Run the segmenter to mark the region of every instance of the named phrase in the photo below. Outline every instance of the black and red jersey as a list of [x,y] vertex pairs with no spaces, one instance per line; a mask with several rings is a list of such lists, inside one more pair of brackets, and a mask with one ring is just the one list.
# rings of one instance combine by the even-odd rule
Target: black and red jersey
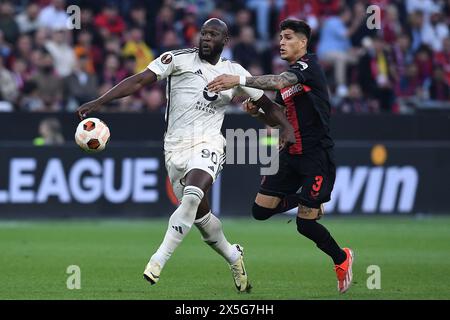
[[296,143],[289,147],[289,154],[303,154],[313,150],[319,147],[327,148],[334,145],[333,141],[329,134],[330,112],[330,104],[326,78],[314,54],[306,54],[295,63],[289,67],[288,72],[294,73],[297,77],[298,81],[295,85],[284,88],[277,92],[276,102],[286,107],[285,111],[287,118],[295,130]]

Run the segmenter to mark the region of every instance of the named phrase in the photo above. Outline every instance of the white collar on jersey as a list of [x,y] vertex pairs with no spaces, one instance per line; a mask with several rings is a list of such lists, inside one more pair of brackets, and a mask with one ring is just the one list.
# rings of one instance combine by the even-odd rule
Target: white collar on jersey
[[198,56],[201,62],[207,65],[207,66],[216,67],[220,65],[223,61],[226,61],[226,59],[225,59],[221,56],[218,61],[215,65],[212,64],[206,60],[202,59]]

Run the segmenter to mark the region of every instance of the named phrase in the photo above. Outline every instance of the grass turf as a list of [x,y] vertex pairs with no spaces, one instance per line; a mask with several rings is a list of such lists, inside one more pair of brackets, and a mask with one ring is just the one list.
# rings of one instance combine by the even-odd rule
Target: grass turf
[[[161,242],[167,226],[167,220],[70,220],[48,221],[0,221],[0,299],[255,299],[450,299],[450,217],[424,218],[420,219],[408,217],[365,217],[333,218],[329,217],[321,221],[330,231],[342,246],[350,246],[355,250],[354,283],[349,292],[342,296],[337,293],[335,276],[330,258],[317,249],[313,243],[299,235],[296,230],[295,220],[288,224],[286,218],[277,218],[263,222],[246,219],[223,219],[224,229],[230,242],[240,242],[245,248],[246,267],[254,288],[251,294],[236,294],[227,264],[224,260],[200,240],[200,233],[194,228],[167,264],[157,285],[151,287],[142,277],[142,272],[148,259]],[[67,290],[66,281],[69,276],[66,272],[68,265],[78,265],[81,269],[81,290]],[[378,265],[381,270],[381,289],[369,290],[366,285],[369,275],[366,268],[371,265]]]

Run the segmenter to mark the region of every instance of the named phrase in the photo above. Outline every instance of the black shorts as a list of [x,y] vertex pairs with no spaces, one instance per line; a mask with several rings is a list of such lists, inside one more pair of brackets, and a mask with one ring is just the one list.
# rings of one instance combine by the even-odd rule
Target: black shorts
[[279,155],[279,169],[276,175],[263,176],[259,192],[265,195],[274,196],[282,198],[289,194],[299,193],[299,204],[303,205],[310,208],[319,208],[322,203],[328,202],[335,182],[336,170],[333,148],[324,149],[319,147],[318,149],[303,155],[291,155],[286,150],[282,150]]

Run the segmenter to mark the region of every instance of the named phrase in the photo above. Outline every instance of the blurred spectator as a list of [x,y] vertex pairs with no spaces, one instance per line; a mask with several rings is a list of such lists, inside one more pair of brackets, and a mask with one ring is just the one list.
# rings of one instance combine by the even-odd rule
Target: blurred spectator
[[68,44],[67,34],[65,29],[57,29],[52,32],[52,39],[46,42],[45,47],[49,52],[52,56],[55,64],[55,69],[58,76],[63,77],[68,76],[73,70],[75,66],[76,60],[74,49]]
[[181,42],[177,34],[174,30],[169,30],[164,33],[159,49],[160,53],[160,54],[166,51],[168,51],[178,49],[182,46]]
[[69,76],[64,79],[64,99],[69,107],[67,108],[71,111],[76,109],[75,108],[87,102],[96,98],[98,90],[98,81],[96,75],[89,72],[89,59],[87,55],[83,55],[79,57],[75,70]]
[[23,91],[23,95],[19,101],[19,108],[21,111],[34,112],[40,112],[45,111],[45,105],[43,100],[39,94],[38,89],[38,84],[34,81],[28,81],[24,83]]
[[18,96],[18,88],[12,72],[11,72],[5,67],[4,63],[4,59],[0,56],[0,94],[2,98],[2,100],[7,101],[13,103]]
[[105,6],[100,14],[95,17],[95,25],[100,29],[100,33],[103,38],[107,38],[112,35],[120,36],[124,32],[126,27],[125,23],[123,19],[118,13],[118,9],[114,4],[110,4]]
[[50,118],[46,118],[40,122],[39,127],[39,134],[41,135],[33,140],[33,144],[36,146],[55,146],[64,144],[64,138],[61,131],[62,129],[61,124],[58,119],[52,117]]
[[373,113],[378,111],[377,104],[369,103],[368,99],[363,95],[361,88],[358,83],[354,83],[349,86],[349,93],[347,97],[343,98],[336,108],[339,113]]
[[351,52],[350,32],[345,25],[350,22],[352,15],[350,9],[346,7],[341,10],[338,16],[332,16],[326,19],[322,28],[319,42],[317,50],[317,54],[320,60],[334,65],[334,77],[337,84],[337,94],[344,97],[347,93],[346,79],[347,65],[356,62],[355,56]]
[[95,25],[93,13],[92,9],[88,7],[81,7],[80,19],[80,23],[82,27],[81,29],[73,29],[74,38],[75,42],[79,42],[79,38],[82,33],[90,33],[91,42],[95,44],[95,45],[99,47],[103,47],[104,43],[103,38],[102,38],[96,25]]
[[242,8],[236,13],[234,23],[230,26],[229,31],[229,33],[232,38],[236,38],[240,36],[241,30],[245,27],[251,27],[252,25],[252,16],[251,11],[245,8]]
[[11,56],[12,50],[11,45],[6,42],[4,38],[4,34],[2,30],[0,30],[0,57],[4,57],[2,58],[7,59]]
[[156,43],[157,45],[161,43],[162,43],[163,38],[167,31],[173,31],[174,29],[175,22],[174,17],[174,13],[173,9],[168,6],[163,6],[159,11],[155,21],[156,31],[155,33],[156,37]]
[[13,65],[12,70],[14,79],[16,83],[16,85],[19,90],[22,90],[26,81],[32,77],[28,71],[26,60],[22,59],[15,59]]
[[418,75],[421,82],[421,84],[430,79],[432,75],[433,71],[433,64],[431,50],[428,46],[424,45],[417,50],[415,57],[415,62],[418,67]]
[[271,30],[273,26],[272,17],[273,14],[277,14],[281,11],[285,1],[283,0],[266,0],[262,1],[258,0],[247,0],[247,4],[248,8],[252,9],[256,14],[256,27],[258,38],[264,41],[266,41],[270,39],[272,35]]
[[236,43],[233,50],[233,58],[238,61],[244,68],[248,68],[251,63],[259,63],[259,56],[257,51],[255,47],[255,39],[254,30],[250,26],[246,26],[241,29],[238,41]]
[[129,28],[139,28],[142,32],[144,36],[144,40],[147,45],[151,47],[152,43],[151,38],[152,40],[151,34],[149,31],[150,28],[147,16],[147,11],[145,7],[141,5],[133,6],[130,12],[130,20],[128,24]]
[[132,95],[120,99],[114,107],[109,109],[108,111],[117,112],[142,112],[143,108],[143,101],[139,97]]
[[194,7],[189,7],[186,11],[183,16],[183,20],[181,22],[181,29],[183,36],[183,42],[186,44],[192,43],[193,40],[197,34],[199,30],[197,26],[197,21],[196,10],[192,8]]
[[104,68],[102,77],[101,81],[105,89],[107,90],[117,84],[121,81],[126,77],[126,72],[121,68],[121,64],[118,56],[111,53],[106,56]]
[[425,24],[424,27],[422,36],[423,38],[423,43],[428,44],[434,51],[438,51],[442,50],[443,42],[444,39],[449,36],[449,26],[444,22],[444,18],[440,12],[433,12],[430,18],[430,22]]
[[6,42],[13,44],[18,37],[20,32],[19,27],[16,22],[14,18],[14,12],[15,14],[13,3],[10,1],[4,1],[0,3],[0,30],[3,31],[3,35]]
[[31,53],[33,49],[33,42],[32,37],[26,34],[23,34],[19,36],[16,45],[15,49],[16,48],[14,56],[15,59],[20,58],[27,60],[30,58]]
[[66,13],[65,0],[52,0],[50,4],[41,10],[38,17],[39,26],[45,28],[52,30],[53,29],[63,29],[67,28],[67,22],[69,18],[68,14]]
[[40,12],[40,7],[34,2],[29,2],[26,7],[25,11],[16,15],[15,19],[21,33],[28,33],[35,32],[39,27],[39,21],[38,17]]
[[422,32],[424,27],[424,19],[423,12],[419,10],[417,10],[409,15],[410,31],[410,35],[412,47],[412,50],[415,51],[422,45],[423,41],[423,36]]
[[111,54],[121,55],[121,52],[122,50],[120,38],[116,36],[111,36],[105,40],[104,53],[104,55]]
[[389,44],[395,44],[397,38],[401,36],[402,31],[402,27],[399,20],[399,15],[397,7],[394,5],[389,5],[386,10],[386,18],[382,20],[382,26],[381,30],[383,37],[384,41]]
[[440,11],[441,10],[440,6],[436,1],[430,0],[409,0],[407,1],[406,2],[406,8],[408,13],[412,13],[418,11],[419,11],[423,12],[426,16],[427,19],[431,13]]
[[39,63],[37,72],[31,79],[36,83],[37,87],[36,88],[38,96],[43,102],[43,109],[38,111],[51,111],[55,112],[61,110],[61,103],[62,99],[63,85],[61,79],[55,74],[54,69],[54,62],[51,55],[47,52],[42,52]]
[[34,35],[34,47],[38,49],[45,49],[45,46],[49,38],[50,31],[46,30],[48,29],[41,28],[37,30]]
[[399,36],[399,37],[396,43],[393,48],[393,60],[394,74],[396,86],[396,93],[399,89],[398,86],[402,80],[406,75],[406,70],[407,66],[414,62],[414,56],[411,47],[411,42],[409,37],[406,33]]
[[421,82],[418,73],[418,69],[416,64],[412,63],[407,66],[405,76],[400,79],[399,85],[399,89],[397,93],[399,97],[421,97]]
[[[279,58],[279,22],[289,16],[305,20],[313,27],[309,50],[316,52],[328,78],[334,101],[340,101],[341,112],[373,112],[378,110],[395,112],[396,97],[429,98],[445,100],[450,79],[450,40],[448,27],[450,22],[450,0],[247,0],[220,1],[216,0],[104,0],[100,1],[80,0],[0,0],[0,52],[3,74],[11,75],[16,89],[16,98],[7,103],[0,87],[1,110],[60,111],[66,101],[62,100],[63,83],[67,99],[74,101],[84,94],[99,96],[125,78],[144,69],[155,56],[170,50],[198,46],[199,30],[205,19],[215,17],[222,19],[228,24],[231,37],[222,54],[224,58],[237,61],[254,74],[279,74],[287,69],[287,63]],[[161,86],[154,86],[131,97],[111,104],[113,111],[160,111],[164,104],[164,91]],[[81,29],[66,30],[66,6],[73,4],[81,6]],[[370,3],[381,8],[381,30],[367,29],[367,7]],[[69,112],[79,102],[66,103]],[[90,78],[97,76],[97,85],[89,85]],[[81,58],[80,66],[77,65],[77,58]],[[65,29],[66,34],[56,30]]]
[[84,56],[87,60],[88,67],[87,71],[92,74],[96,72],[96,70],[100,69],[100,65],[104,62],[103,61],[102,51],[97,45],[93,44],[92,33],[86,30],[79,32],[77,43],[74,48],[74,51],[77,58]]
[[441,67],[438,66],[434,68],[433,74],[429,88],[429,98],[433,100],[446,101],[450,101],[450,88],[449,84],[445,78],[445,74]]
[[144,97],[144,101],[145,107],[148,112],[161,112],[162,109],[165,105],[165,98],[163,93],[157,86],[153,86],[149,91],[145,91],[143,97]]
[[122,53],[125,56],[135,56],[136,66],[135,73],[140,72],[146,68],[150,62],[154,60],[154,55],[152,51],[146,44],[143,40],[143,36],[142,31],[140,28],[135,27],[130,30],[128,37],[128,41],[125,44]]
[[[350,39],[353,47],[362,47],[362,40],[367,37],[372,37],[376,35],[376,29],[371,30],[367,26],[367,13],[366,15],[367,5],[359,1],[354,4],[353,9],[353,15],[347,32]],[[386,30],[383,27],[382,30]]]
[[136,60],[135,56],[124,56],[123,59],[123,68],[125,73],[125,77],[128,77],[135,74],[136,66]]
[[434,59],[436,63],[442,67],[445,73],[445,77],[448,84],[450,84],[450,37],[448,37],[444,39],[443,43],[443,47],[442,51],[438,52],[435,53],[435,55]]
[[395,101],[394,90],[394,75],[393,60],[385,46],[384,41],[380,38],[377,37],[373,39],[372,45],[368,49],[365,55],[360,59],[359,66],[359,82],[364,93],[369,97],[378,101],[380,109],[380,111],[391,112]]

